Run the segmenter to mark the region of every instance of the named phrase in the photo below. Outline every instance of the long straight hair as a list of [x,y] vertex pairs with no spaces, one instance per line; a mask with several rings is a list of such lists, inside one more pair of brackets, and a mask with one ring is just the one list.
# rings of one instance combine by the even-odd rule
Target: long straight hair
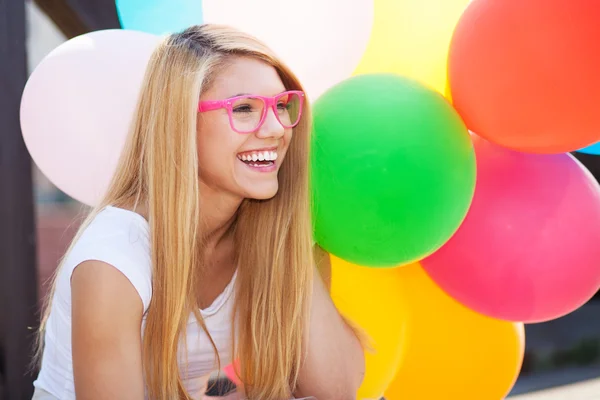
[[[260,41],[235,29],[218,25],[200,25],[166,37],[154,52],[147,69],[130,132],[115,174],[105,197],[92,211],[80,229],[67,253],[99,211],[109,205],[134,208],[141,206],[146,209],[150,229],[153,295],[146,317],[143,342],[144,375],[150,398],[171,399],[191,399],[184,388],[177,356],[181,338],[185,338],[188,318],[192,312],[210,337],[200,313],[195,283],[203,274],[203,228],[200,223],[203,213],[200,197],[197,146],[197,106],[201,93],[211,85],[217,73],[234,56],[252,57],[274,66],[287,90],[304,90],[295,75]],[[280,169],[278,194],[268,200],[243,200],[234,225],[238,271],[233,322],[233,356],[241,361],[239,373],[249,400],[289,399],[296,385],[305,350],[303,341],[307,329],[314,265],[309,193],[310,110],[307,104],[301,121],[294,129],[289,149]],[[55,287],[53,283],[40,328],[38,354],[42,352],[44,331]]]

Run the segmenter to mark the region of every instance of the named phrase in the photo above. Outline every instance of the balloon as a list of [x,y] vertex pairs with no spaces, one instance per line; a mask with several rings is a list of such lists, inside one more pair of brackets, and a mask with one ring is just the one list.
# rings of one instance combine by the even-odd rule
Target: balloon
[[470,137],[461,119],[442,95],[410,79],[390,74],[364,75],[351,78],[328,91],[314,104],[314,130],[312,146],[312,182],[313,186],[315,239],[325,250],[350,262],[366,266],[386,267],[409,263],[420,259],[436,250],[454,233],[463,220],[472,199],[475,181],[475,159]]
[[452,32],[470,0],[375,0],[375,17],[371,38],[363,57],[355,72],[357,74],[390,72],[407,76],[416,79],[444,94],[447,84],[447,60]]
[[494,318],[532,323],[554,319],[573,311],[588,301],[600,289],[600,245],[600,187],[591,174],[571,154],[543,155],[519,153],[498,146],[474,136],[478,176],[474,199],[466,218],[456,234],[438,251],[422,261],[422,265],[436,283],[450,295],[468,307]]
[[118,14],[122,27],[127,29],[136,30],[160,35],[182,31],[190,26],[197,25],[202,23],[202,0],[116,0],[116,5]]
[[600,114],[597,109],[600,102],[600,42],[600,3],[596,0],[473,0],[458,24],[452,40],[449,57],[449,77],[454,104],[470,130],[499,145],[526,152],[551,154],[572,151],[584,147],[600,140]]
[[31,75],[25,87],[21,103],[21,126],[25,142],[33,159],[43,173],[60,189],[70,196],[89,205],[95,205],[104,194],[111,179],[127,135],[148,61],[159,40],[157,36],[135,31],[119,30],[105,30],[92,32],[72,39],[60,45],[44,58]]
[[394,381],[385,393],[386,400],[425,399],[500,400],[508,395],[518,376],[522,365],[525,345],[524,324],[507,322],[489,318],[474,312],[451,299],[431,281],[419,265],[399,269],[403,282],[402,289],[406,294],[410,309],[403,349],[403,358]]
[[410,303],[401,289],[403,276],[398,269],[373,269],[351,264],[334,256],[330,256],[331,266],[331,296],[340,313],[362,328],[369,337],[373,343],[373,352],[365,352],[366,372],[362,385],[359,390],[358,398],[380,398],[387,387],[393,380],[401,360],[402,354],[406,351],[403,338],[408,316],[407,310]]
[[279,0],[203,0],[205,22],[228,24],[252,34],[262,40],[278,54],[282,59],[298,76],[303,83],[310,98],[314,100],[330,87],[350,76],[358,64],[366,48],[372,28],[374,11],[373,0],[355,0],[350,7],[346,0],[304,0],[291,3]]
[[577,152],[582,153],[594,155],[600,155],[600,142],[599,142],[597,143],[596,143],[587,147],[577,150]]

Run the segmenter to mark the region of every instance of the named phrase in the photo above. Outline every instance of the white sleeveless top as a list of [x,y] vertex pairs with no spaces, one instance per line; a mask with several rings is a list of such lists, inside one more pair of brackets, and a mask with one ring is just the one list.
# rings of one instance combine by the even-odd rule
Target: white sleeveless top
[[[131,211],[113,207],[107,207],[100,212],[86,229],[66,258],[57,278],[57,284],[47,325],[41,370],[34,386],[46,391],[62,400],[75,400],[72,359],[71,336],[71,290],[70,283],[71,275],[76,266],[87,260],[98,260],[112,265],[125,275],[136,289],[143,303],[144,311],[144,319],[142,325],[142,336],[146,312],[152,296],[152,275],[150,249],[149,226],[146,220],[138,214]],[[187,330],[187,370],[186,366],[186,349],[180,348],[179,361],[181,371],[187,371],[186,376],[182,376],[185,386],[192,396],[199,397],[201,388],[199,378],[213,372],[216,368],[214,350],[205,333],[191,314]],[[222,367],[231,362],[231,323],[236,272],[232,280],[226,288],[208,308],[200,311],[219,352]]]

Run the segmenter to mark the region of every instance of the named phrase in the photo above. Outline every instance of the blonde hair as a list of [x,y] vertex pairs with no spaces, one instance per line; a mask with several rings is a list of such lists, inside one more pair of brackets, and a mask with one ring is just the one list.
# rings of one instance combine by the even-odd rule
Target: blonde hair
[[[143,343],[144,374],[150,397],[163,399],[190,398],[183,385],[177,360],[179,340],[185,338],[188,317],[192,312],[206,331],[199,309],[195,285],[203,270],[203,255],[199,174],[196,140],[197,105],[201,93],[207,89],[220,69],[234,56],[252,57],[274,66],[287,89],[302,90],[298,79],[266,46],[251,36],[225,26],[202,25],[168,36],[155,51],[149,63],[130,133],[116,172],[105,197],[94,209],[83,224],[73,243],[101,209],[108,205],[135,207],[141,205],[147,208],[151,237],[153,276],[153,296],[148,310]],[[295,388],[304,354],[303,341],[307,327],[314,266],[309,198],[309,156],[310,112],[306,103],[301,122],[294,129],[289,149],[279,172],[279,192],[269,200],[243,200],[233,230],[236,243],[238,272],[236,303],[232,324],[234,357],[240,360],[240,374],[248,399],[288,399]],[[47,304],[39,332],[42,338],[50,308]]]

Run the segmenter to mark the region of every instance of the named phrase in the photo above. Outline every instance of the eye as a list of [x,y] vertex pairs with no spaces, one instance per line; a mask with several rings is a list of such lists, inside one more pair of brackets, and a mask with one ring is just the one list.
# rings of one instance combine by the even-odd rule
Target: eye
[[241,97],[234,101],[232,105],[232,111],[237,114],[261,113],[263,108],[264,108],[264,104],[262,100],[257,98],[247,97]]
[[277,105],[278,110],[283,111],[291,109],[289,108],[291,107],[289,102],[280,101]]
[[254,111],[252,106],[249,104],[239,104],[241,105],[237,105],[233,108],[233,112],[238,113],[250,113]]

